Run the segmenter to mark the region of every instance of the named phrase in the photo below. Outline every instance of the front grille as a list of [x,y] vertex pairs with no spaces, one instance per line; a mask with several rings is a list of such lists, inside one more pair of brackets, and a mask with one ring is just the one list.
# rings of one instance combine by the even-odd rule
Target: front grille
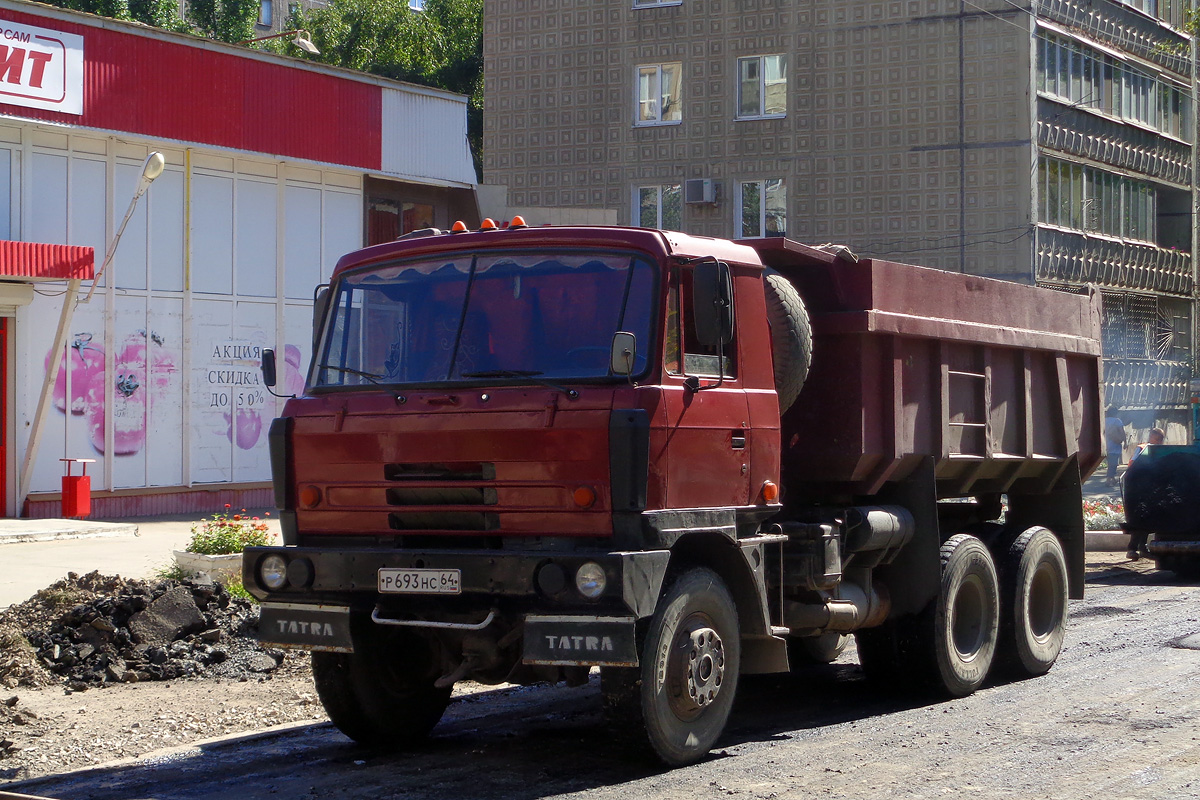
[[487,462],[446,462],[442,463],[409,463],[384,465],[384,479],[399,484],[386,489],[386,504],[397,509],[388,515],[389,528],[398,531],[443,531],[488,532],[500,529],[500,519],[498,513],[485,511],[483,507],[498,505],[497,489],[473,484],[495,481],[495,464]]

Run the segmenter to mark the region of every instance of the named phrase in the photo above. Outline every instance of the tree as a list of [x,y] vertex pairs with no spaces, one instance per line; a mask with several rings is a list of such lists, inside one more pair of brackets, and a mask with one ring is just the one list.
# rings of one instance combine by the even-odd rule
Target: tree
[[[320,52],[311,60],[395,79],[444,89],[468,96],[468,133],[477,174],[481,167],[483,63],[482,44],[482,22],[483,0],[426,0],[423,10],[414,11],[402,0],[332,0],[326,7],[298,11],[289,22],[289,27],[307,30]],[[265,48],[278,52],[289,52],[287,41],[274,40],[263,44]]]
[[51,5],[125,21],[134,21],[169,30],[232,43],[239,42],[254,37],[254,27],[259,11],[259,0],[188,0],[184,19],[180,18],[176,0],[44,0]]

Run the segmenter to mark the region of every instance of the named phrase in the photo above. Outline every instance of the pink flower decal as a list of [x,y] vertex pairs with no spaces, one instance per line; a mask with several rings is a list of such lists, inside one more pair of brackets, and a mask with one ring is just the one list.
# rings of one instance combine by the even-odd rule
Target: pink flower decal
[[260,437],[262,429],[262,417],[259,411],[247,408],[241,408],[236,411],[236,426],[232,424],[232,418],[229,412],[224,412],[223,416],[228,426],[226,432],[227,438],[236,443],[239,448],[246,450],[253,448],[257,443]]
[[300,396],[303,392],[305,380],[302,369],[300,349],[296,345],[286,344],[284,350],[285,372],[282,394]]
[[[86,398],[89,385],[96,374],[102,375],[104,370],[104,349],[99,343],[93,343],[93,333],[76,333],[68,351],[60,365],[52,396],[53,403],[58,410],[66,412],[66,368],[70,364],[72,385],[70,409],[72,414],[81,415],[87,413]],[[45,361],[45,369],[49,370],[51,359],[54,353],[48,352]]]

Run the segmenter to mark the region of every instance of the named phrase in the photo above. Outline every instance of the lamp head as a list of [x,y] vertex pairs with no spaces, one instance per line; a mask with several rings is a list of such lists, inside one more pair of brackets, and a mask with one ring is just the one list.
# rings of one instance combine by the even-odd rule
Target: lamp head
[[309,37],[307,31],[302,30],[298,30],[292,42],[303,51],[312,55],[319,55],[320,51],[313,43]]
[[165,166],[165,157],[159,152],[156,151],[149,154],[143,166],[137,189],[137,193],[139,196],[144,193],[151,183],[162,174]]

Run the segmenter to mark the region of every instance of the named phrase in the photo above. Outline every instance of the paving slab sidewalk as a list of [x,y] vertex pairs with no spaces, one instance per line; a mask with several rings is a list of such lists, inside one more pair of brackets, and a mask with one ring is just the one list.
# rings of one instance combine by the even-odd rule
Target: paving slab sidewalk
[[[14,532],[24,525],[27,532],[41,530],[59,531],[59,537],[39,540],[9,538],[10,544],[0,544],[0,609],[27,599],[37,591],[65,577],[70,571],[81,575],[98,569],[102,574],[143,579],[149,578],[173,565],[172,550],[184,549],[191,536],[192,525],[200,525],[206,515],[195,514],[118,520],[113,522],[61,520],[0,520],[0,527]],[[279,521],[261,511],[250,511],[249,515],[262,517],[275,535],[279,535]],[[72,531],[78,535],[68,538]]]

